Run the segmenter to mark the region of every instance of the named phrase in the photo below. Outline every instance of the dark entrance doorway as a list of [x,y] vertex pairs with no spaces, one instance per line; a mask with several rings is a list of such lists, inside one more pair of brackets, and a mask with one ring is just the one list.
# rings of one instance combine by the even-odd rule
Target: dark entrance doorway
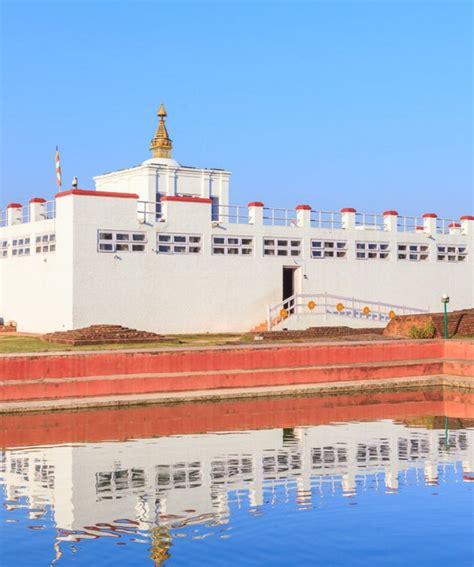
[[294,295],[295,291],[295,278],[296,268],[290,267],[283,267],[283,274],[282,289],[283,291],[282,298],[285,303],[284,303],[284,307],[289,313],[293,313],[294,309],[294,302],[285,302],[289,298]]

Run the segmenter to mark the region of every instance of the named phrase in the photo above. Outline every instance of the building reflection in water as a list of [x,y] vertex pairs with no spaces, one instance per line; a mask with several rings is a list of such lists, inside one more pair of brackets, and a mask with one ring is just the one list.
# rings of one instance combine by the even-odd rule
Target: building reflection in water
[[[232,518],[232,509],[247,509],[251,515],[262,514],[267,506],[275,506],[283,502],[292,503],[301,509],[319,505],[332,497],[352,497],[365,490],[395,492],[405,484],[436,484],[444,481],[448,468],[466,481],[472,480],[474,435],[472,419],[451,419],[447,430],[444,418],[421,417],[398,421],[390,419],[310,426],[260,429],[234,432],[161,436],[122,441],[75,443],[6,449],[0,452],[0,482],[3,487],[6,509],[26,508],[29,519],[45,518],[51,512],[56,534],[56,562],[61,556],[60,543],[105,537],[120,538],[128,534],[143,543],[151,543],[150,556],[157,566],[169,557],[173,534],[177,529],[200,524],[208,530],[207,534],[192,537],[198,539],[213,534],[216,528],[226,529]],[[10,428],[13,436],[17,435],[15,425]]]

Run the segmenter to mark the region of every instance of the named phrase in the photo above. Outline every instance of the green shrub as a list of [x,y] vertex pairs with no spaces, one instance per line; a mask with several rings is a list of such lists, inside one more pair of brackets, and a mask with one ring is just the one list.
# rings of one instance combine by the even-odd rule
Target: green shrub
[[436,333],[436,330],[434,326],[432,321],[428,321],[424,326],[417,326],[415,325],[410,328],[409,334],[411,338],[420,339],[429,339],[434,337]]

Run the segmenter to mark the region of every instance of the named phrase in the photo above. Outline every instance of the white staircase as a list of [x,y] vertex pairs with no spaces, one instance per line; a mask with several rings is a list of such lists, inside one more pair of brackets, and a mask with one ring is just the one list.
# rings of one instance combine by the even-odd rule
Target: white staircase
[[318,294],[296,294],[275,305],[268,306],[267,315],[267,330],[299,330],[317,326],[346,326],[355,328],[366,327],[385,327],[389,320],[398,315],[427,313],[429,310],[406,306],[368,300],[325,293]]

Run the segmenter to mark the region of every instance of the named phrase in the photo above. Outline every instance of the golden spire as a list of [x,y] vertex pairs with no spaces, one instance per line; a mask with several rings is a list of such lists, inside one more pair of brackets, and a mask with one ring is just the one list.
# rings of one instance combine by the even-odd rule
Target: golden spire
[[171,158],[172,141],[169,137],[165,124],[165,118],[167,114],[164,106],[161,102],[157,115],[159,118],[159,122],[157,130],[151,143],[152,157],[155,158]]

